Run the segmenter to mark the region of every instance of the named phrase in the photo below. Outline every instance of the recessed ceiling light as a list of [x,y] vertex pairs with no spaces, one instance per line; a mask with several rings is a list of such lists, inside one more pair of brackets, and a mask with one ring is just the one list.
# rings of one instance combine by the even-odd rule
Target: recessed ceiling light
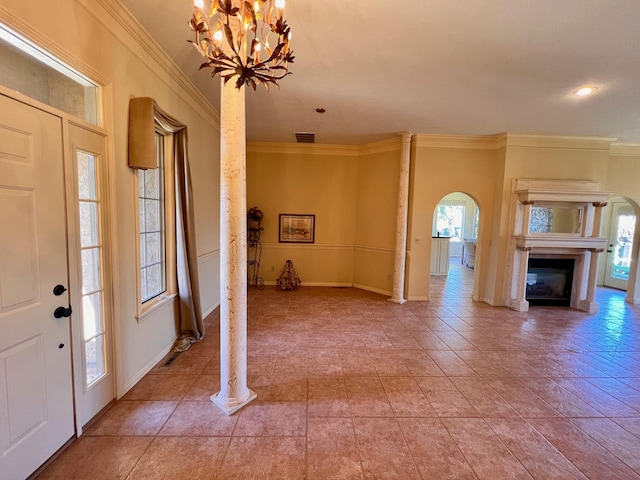
[[574,92],[574,95],[583,97],[584,96],[588,96],[594,93],[597,89],[597,87],[593,86],[585,86],[580,88]]

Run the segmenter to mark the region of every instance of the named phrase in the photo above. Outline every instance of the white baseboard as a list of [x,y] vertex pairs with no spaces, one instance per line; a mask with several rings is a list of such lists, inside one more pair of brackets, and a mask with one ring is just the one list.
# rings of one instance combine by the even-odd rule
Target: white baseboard
[[517,299],[511,299],[508,304],[507,307],[518,312],[524,313],[529,311],[529,302],[525,300],[524,301]]
[[[486,297],[482,297],[478,300],[485,303],[486,303],[491,306],[497,306],[492,299]],[[503,306],[505,305],[501,305],[499,306]]]
[[[357,288],[362,290],[369,291],[383,295],[391,295],[393,292],[368,286],[359,284],[355,284],[347,282],[306,282],[302,281],[300,285],[302,287],[322,287],[345,288]],[[265,281],[264,284],[269,286],[273,286],[277,285],[277,282],[273,281]]]
[[426,296],[409,296],[407,299],[410,301],[430,301],[430,296],[428,295]]
[[205,318],[215,310],[219,307],[220,304],[218,303],[212,306],[205,311],[202,312],[203,319],[204,318]]
[[597,302],[593,301],[583,300],[579,300],[578,305],[578,309],[582,311],[588,312],[588,313],[593,315],[597,314],[599,309],[599,305]]
[[132,388],[150,371],[171,351],[175,343],[176,338],[171,343],[166,346],[151,360],[122,386],[122,387],[118,389],[117,396],[117,400],[121,399],[128,391]]
[[[302,287],[336,287],[340,288],[349,287],[355,286],[351,283],[329,282],[310,282],[302,281],[300,285]],[[277,285],[277,281],[265,281],[264,284],[269,286],[273,286]]]
[[390,296],[391,296],[393,292],[385,290],[360,284],[353,284],[353,287],[356,288],[367,291],[383,295]]

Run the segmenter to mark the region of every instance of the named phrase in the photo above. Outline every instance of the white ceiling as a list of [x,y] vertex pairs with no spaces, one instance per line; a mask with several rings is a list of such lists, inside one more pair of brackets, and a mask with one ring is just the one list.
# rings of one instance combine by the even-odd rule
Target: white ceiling
[[[292,75],[280,81],[280,89],[247,91],[247,136],[249,141],[295,142],[294,132],[316,132],[316,143],[359,144],[395,137],[401,131],[428,134],[482,135],[502,132],[615,137],[622,143],[640,143],[640,0],[287,0],[285,17],[291,27],[295,62],[291,67]],[[120,0],[219,110],[219,79],[211,80],[209,69],[198,71],[203,59],[186,40],[193,38],[187,23],[192,13],[192,0]],[[577,98],[571,93],[584,84],[597,85],[599,90],[589,98]],[[326,114],[315,113],[316,107],[326,108]]]

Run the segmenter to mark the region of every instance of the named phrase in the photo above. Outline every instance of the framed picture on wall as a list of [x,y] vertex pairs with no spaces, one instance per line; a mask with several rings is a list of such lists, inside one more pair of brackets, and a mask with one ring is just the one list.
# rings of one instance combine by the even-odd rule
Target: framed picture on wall
[[315,239],[315,215],[287,214],[279,214],[279,243],[314,243]]

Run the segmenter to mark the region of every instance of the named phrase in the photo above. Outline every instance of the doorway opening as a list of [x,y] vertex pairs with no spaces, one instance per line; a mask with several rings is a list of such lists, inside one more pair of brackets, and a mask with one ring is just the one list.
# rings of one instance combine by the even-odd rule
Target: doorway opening
[[[432,226],[432,237],[438,238],[448,238],[448,251],[446,255],[447,266],[453,262],[472,269],[475,267],[475,257],[478,233],[479,210],[474,200],[467,194],[460,192],[454,192],[443,197],[435,208]],[[434,273],[433,256],[431,274],[444,274],[441,268],[439,272]]]
[[448,292],[462,298],[475,297],[476,250],[479,227],[479,208],[473,198],[463,192],[453,192],[442,198],[435,207],[432,222],[432,233],[430,271],[431,279],[430,286],[430,296],[437,296],[440,289],[444,289],[441,294]]
[[636,226],[636,216],[633,208],[625,199],[618,199],[610,202],[608,220],[608,230],[605,234],[609,240],[608,247],[606,251],[604,274],[604,285],[610,287],[626,291],[628,282],[632,258],[632,254],[634,241],[634,234]]

